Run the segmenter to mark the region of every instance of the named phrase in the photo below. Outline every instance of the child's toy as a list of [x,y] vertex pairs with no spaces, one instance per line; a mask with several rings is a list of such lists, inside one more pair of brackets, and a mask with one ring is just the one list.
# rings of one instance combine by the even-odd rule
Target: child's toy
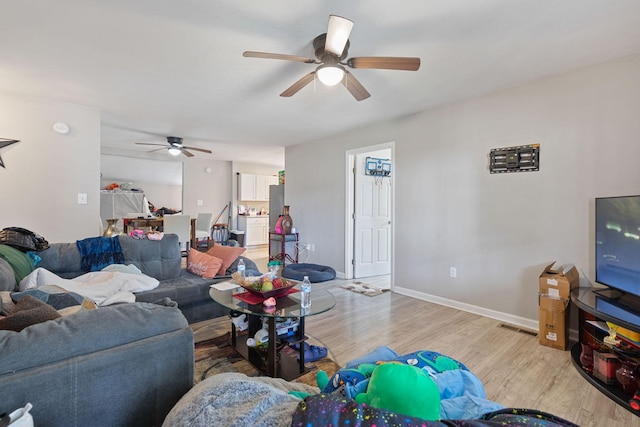
[[439,373],[450,370],[455,370],[459,369],[468,370],[468,368],[462,363],[436,352],[430,351],[418,351],[406,354],[387,361],[387,362],[408,364],[427,371],[432,374]]
[[373,372],[378,365],[363,363],[356,367],[350,368],[341,368],[330,380],[324,371],[319,371],[316,376],[316,380],[322,392],[327,393],[338,392],[348,398],[354,399],[356,395],[365,391],[370,378]]
[[339,392],[347,398],[355,398],[356,395],[365,391],[371,374],[376,366],[384,363],[407,364],[423,370],[427,373],[432,375],[450,370],[468,370],[462,363],[436,352],[430,351],[418,351],[399,356],[391,350],[386,352],[384,347],[375,350],[370,354],[375,355],[393,354],[394,358],[387,360],[373,359],[367,355],[358,360],[371,360],[373,363],[362,363],[355,366],[351,363],[346,365],[351,367],[339,369],[331,379],[323,379],[327,375],[323,372],[319,372],[317,376],[318,385],[323,393],[328,393]]
[[376,367],[371,376],[366,392],[358,394],[354,400],[358,403],[364,403],[376,408],[385,409],[399,413],[427,420],[440,420],[440,396],[438,387],[431,377],[422,370],[410,365],[395,363],[384,363]]

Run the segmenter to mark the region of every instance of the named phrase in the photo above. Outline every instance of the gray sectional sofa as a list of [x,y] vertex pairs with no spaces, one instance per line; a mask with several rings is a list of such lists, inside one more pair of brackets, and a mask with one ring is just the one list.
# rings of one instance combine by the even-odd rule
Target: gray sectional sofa
[[[33,405],[32,413],[36,426],[109,426],[161,426],[168,412],[193,385],[194,367],[193,333],[189,323],[228,314],[227,310],[209,298],[209,285],[223,278],[203,279],[181,268],[182,259],[177,235],[167,234],[161,241],[141,240],[119,235],[125,264],[134,264],[144,273],[159,280],[161,284],[155,289],[135,294],[137,302],[110,305],[31,325],[19,332],[0,330],[0,413],[8,413],[29,403]],[[73,278],[83,274],[80,254],[75,243],[51,243],[50,248],[37,253],[42,258],[38,265],[64,278]],[[0,291],[16,291],[16,279],[13,268],[0,257]],[[248,269],[259,273],[251,260],[243,258]],[[167,305],[166,297],[176,302],[178,307]],[[236,261],[226,272],[235,271]]]
[[147,303],[125,303],[85,311],[30,326],[19,332],[0,330],[0,413],[9,413],[30,403],[34,406],[31,412],[36,426],[62,427],[77,426],[107,427],[124,426],[160,426],[171,409],[193,385],[194,359],[193,333],[186,320],[177,308]]
[[[210,284],[228,279],[228,276],[218,277],[211,279],[204,279],[189,272],[181,267],[183,258],[181,253],[177,234],[165,234],[162,240],[156,241],[145,239],[136,239],[126,235],[118,236],[125,264],[133,264],[145,274],[161,281],[157,288],[136,294],[136,301],[145,302],[153,302],[166,298],[175,301],[189,323],[193,323],[226,315],[228,311],[211,299],[209,295]],[[67,280],[85,274],[81,266],[81,256],[74,241],[73,243],[52,243],[48,249],[36,253],[43,259],[35,266],[44,268]],[[14,291],[15,280],[12,269],[4,264],[4,260],[0,259],[0,291]],[[260,274],[254,261],[241,256],[226,270],[229,275],[236,271],[237,263],[240,258],[244,260],[247,271],[256,275]]]

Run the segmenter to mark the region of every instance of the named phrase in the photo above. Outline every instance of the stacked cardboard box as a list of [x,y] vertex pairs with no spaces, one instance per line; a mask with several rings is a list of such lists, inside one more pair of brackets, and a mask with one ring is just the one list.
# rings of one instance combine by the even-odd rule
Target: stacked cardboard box
[[568,345],[569,303],[571,290],[579,286],[579,275],[577,269],[572,265],[557,269],[553,269],[555,262],[553,262],[544,269],[539,278],[539,343],[546,346],[566,350]]

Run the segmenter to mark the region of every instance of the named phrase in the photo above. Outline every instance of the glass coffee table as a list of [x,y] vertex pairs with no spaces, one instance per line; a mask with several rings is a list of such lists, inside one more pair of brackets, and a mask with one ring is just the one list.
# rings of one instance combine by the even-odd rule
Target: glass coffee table
[[[214,285],[222,289],[210,288],[210,297],[218,303],[230,309],[247,315],[249,322],[247,339],[253,337],[262,327],[265,318],[268,326],[268,344],[266,350],[247,346],[246,339],[239,339],[235,325],[232,322],[231,344],[236,350],[241,355],[263,374],[272,377],[279,377],[288,381],[296,378],[309,371],[305,368],[304,345],[307,338],[305,334],[305,318],[314,315],[326,312],[335,306],[336,302],[334,296],[326,290],[311,290],[311,307],[306,309],[300,308],[300,292],[295,292],[276,298],[275,310],[265,311],[265,307],[261,302],[257,304],[251,304],[235,297],[234,294],[242,294],[246,292],[244,288],[238,287],[231,289],[223,289],[231,285],[228,281]],[[297,320],[297,330],[291,331],[292,327],[285,333],[278,334],[277,320],[288,319]],[[285,345],[298,344],[301,351],[289,353],[281,351]],[[295,287],[299,290],[299,284]]]

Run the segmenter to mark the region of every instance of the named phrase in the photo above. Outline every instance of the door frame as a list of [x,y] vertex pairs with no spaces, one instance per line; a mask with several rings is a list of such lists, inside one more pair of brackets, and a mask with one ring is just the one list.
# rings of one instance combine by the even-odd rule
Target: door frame
[[355,166],[355,161],[356,155],[377,151],[384,149],[390,149],[391,153],[392,172],[391,177],[391,209],[390,242],[391,249],[390,258],[390,279],[391,287],[393,288],[394,279],[395,257],[395,235],[394,231],[395,227],[395,180],[393,179],[395,175],[395,141],[384,143],[352,149],[346,151],[346,157],[345,180],[346,184],[345,195],[345,258],[345,279],[354,279],[354,267],[353,263],[354,257],[355,235],[355,230],[353,214],[355,205],[355,180],[353,170]]

